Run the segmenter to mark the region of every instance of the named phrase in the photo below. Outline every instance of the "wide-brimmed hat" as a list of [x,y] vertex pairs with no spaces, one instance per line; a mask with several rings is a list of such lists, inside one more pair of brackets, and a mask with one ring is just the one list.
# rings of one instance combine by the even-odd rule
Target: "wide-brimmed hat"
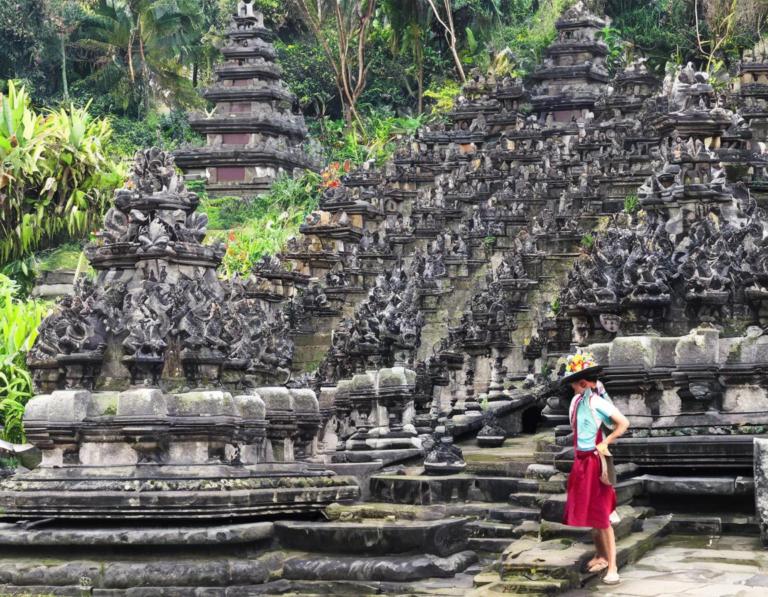
[[578,350],[576,354],[570,355],[566,358],[565,367],[565,371],[561,380],[561,384],[568,384],[598,373],[604,368],[596,362],[592,354]]

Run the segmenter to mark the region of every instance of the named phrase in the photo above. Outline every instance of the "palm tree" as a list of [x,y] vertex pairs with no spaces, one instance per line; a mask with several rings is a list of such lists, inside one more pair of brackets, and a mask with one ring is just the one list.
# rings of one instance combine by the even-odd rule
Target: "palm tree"
[[94,12],[86,17],[81,26],[78,45],[95,53],[96,79],[112,93],[123,96],[125,102],[129,101],[126,92],[141,101],[145,111],[149,109],[150,98],[182,106],[196,103],[198,98],[186,73],[186,67],[193,59],[193,49],[201,36],[196,24],[201,21],[199,6],[189,0],[100,0]]

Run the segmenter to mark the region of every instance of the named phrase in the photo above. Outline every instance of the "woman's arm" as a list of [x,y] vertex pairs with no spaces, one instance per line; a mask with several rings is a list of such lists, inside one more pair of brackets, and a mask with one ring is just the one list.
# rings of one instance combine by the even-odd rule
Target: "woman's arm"
[[625,433],[630,425],[629,420],[621,413],[617,409],[611,417],[612,420],[617,423],[617,428],[599,444],[595,447],[598,451],[607,456],[611,455],[608,450],[608,446]]

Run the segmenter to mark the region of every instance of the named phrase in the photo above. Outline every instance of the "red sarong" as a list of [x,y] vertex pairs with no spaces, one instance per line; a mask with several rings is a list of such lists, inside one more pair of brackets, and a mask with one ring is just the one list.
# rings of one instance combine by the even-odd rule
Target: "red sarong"
[[[609,517],[616,508],[617,501],[614,487],[600,482],[601,464],[596,450],[586,451],[579,451],[577,445],[577,436],[576,413],[580,403],[576,403],[574,410],[574,415],[572,423],[574,430],[574,461],[573,468],[567,479],[567,501],[562,523],[569,526],[603,529],[610,526]],[[602,439],[602,430],[600,429],[597,436],[596,443],[600,443]]]

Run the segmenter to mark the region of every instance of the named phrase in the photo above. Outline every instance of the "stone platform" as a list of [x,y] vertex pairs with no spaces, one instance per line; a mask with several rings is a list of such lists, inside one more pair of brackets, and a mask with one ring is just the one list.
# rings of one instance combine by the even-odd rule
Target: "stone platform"
[[297,462],[249,466],[207,465],[182,466],[156,465],[89,467],[42,468],[4,481],[0,495],[0,516],[5,519],[42,518],[78,519],[96,517],[110,519],[156,519],[227,518],[249,516],[269,516],[317,511],[334,502],[355,500],[360,492],[355,480],[330,472],[310,471]]
[[621,571],[623,581],[619,586],[609,587],[593,581],[587,588],[566,592],[562,597],[617,597],[634,596],[670,597],[674,596],[721,597],[763,597],[768,594],[768,553],[762,547],[757,536],[720,536],[702,535],[698,536],[670,536],[657,547],[638,560]]

